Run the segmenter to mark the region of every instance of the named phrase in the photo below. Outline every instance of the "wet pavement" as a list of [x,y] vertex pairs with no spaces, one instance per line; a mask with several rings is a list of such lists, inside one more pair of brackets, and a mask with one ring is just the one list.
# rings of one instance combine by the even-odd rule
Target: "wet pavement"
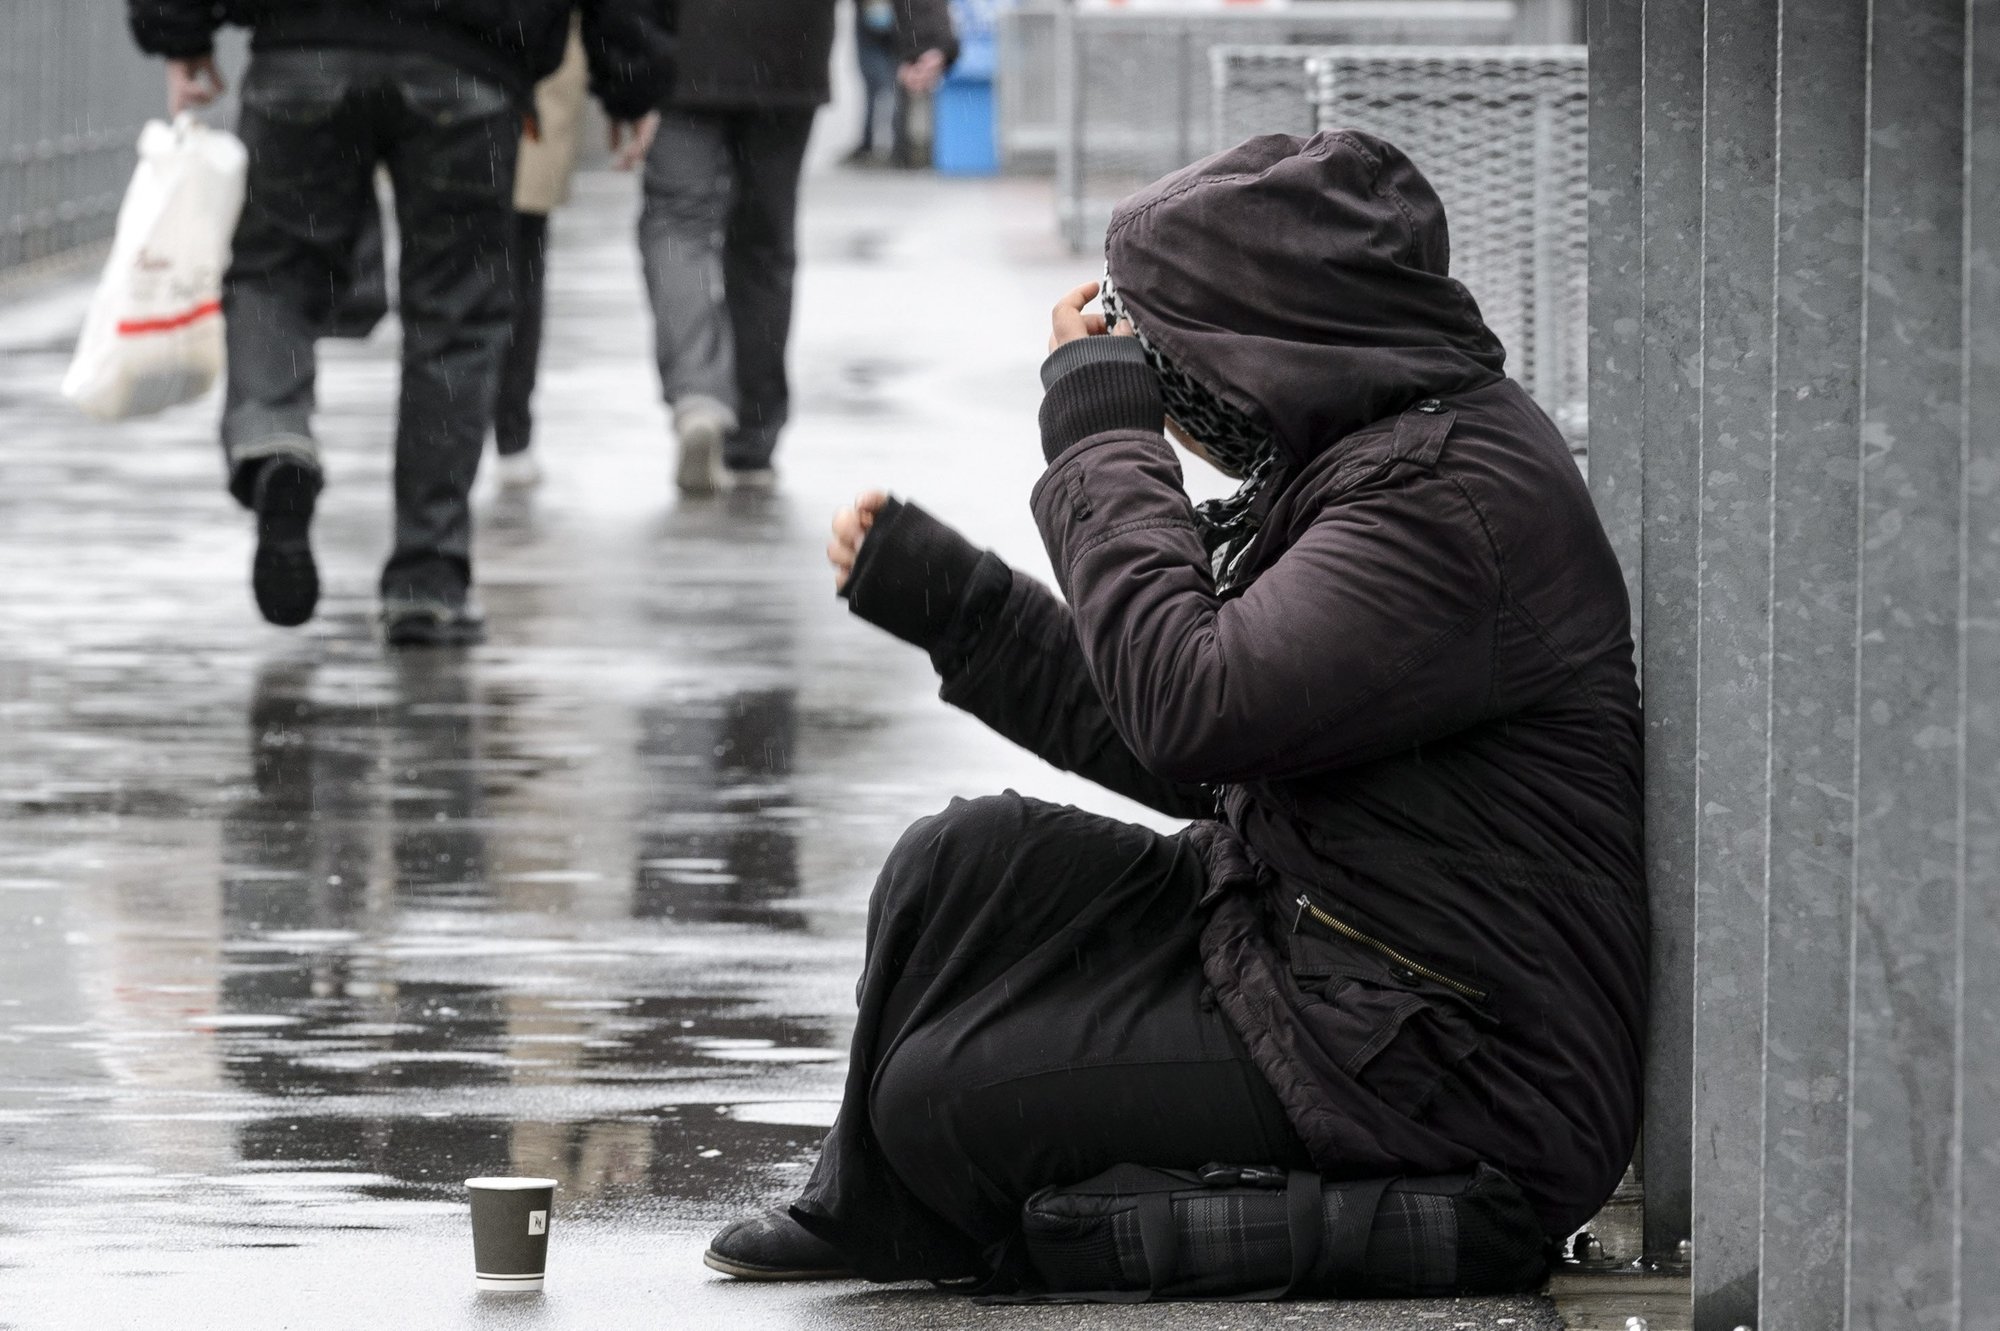
[[[372,585],[386,543],[395,335],[325,347],[320,423],[331,478],[316,531],[327,594],[315,624],[289,633],[260,623],[245,587],[251,532],[220,491],[211,401],[115,428],[84,423],[54,396],[87,283],[60,285],[0,314],[0,1195],[0,1327],[624,1327],[1554,1327],[1543,1301],[994,1311],[921,1288],[738,1286],[698,1265],[704,1235],[727,1216],[782,1200],[807,1165],[839,1091],[868,886],[899,831],[952,796],[1011,787],[1163,826],[1160,818],[1039,764],[938,703],[927,661],[844,614],[819,554],[831,508],[869,483],[915,497],[1023,567],[1046,570],[1024,499],[1041,465],[1032,422],[1048,305],[1089,271],[1059,250],[1041,185],[826,174],[808,192],[795,363],[797,404],[776,496],[678,501],[631,246],[631,182],[591,175],[556,222],[539,444],[550,481],[525,503],[481,491],[477,577],[493,640],[475,651],[388,653],[374,639]],[[547,1295],[474,1296],[460,1179],[510,1171],[561,1180]]]

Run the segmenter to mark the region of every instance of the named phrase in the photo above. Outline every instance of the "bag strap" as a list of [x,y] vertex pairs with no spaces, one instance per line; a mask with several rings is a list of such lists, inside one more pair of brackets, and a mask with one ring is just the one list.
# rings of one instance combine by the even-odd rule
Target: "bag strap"
[[1173,1205],[1174,1192],[1162,1190],[1142,1194],[1137,1200],[1137,1217],[1142,1249],[1147,1267],[1148,1289],[1152,1295],[1160,1295],[1170,1282],[1178,1255],[1178,1234]]
[[1326,1238],[1332,1269],[1359,1272],[1365,1269],[1369,1240],[1382,1199],[1393,1179],[1374,1179],[1341,1186],[1343,1202],[1331,1233]]
[[1278,1298],[1288,1297],[1301,1288],[1309,1278],[1320,1254],[1323,1240],[1322,1180],[1318,1174],[1292,1169],[1287,1179],[1287,1211],[1291,1248],[1291,1266],[1289,1279]]

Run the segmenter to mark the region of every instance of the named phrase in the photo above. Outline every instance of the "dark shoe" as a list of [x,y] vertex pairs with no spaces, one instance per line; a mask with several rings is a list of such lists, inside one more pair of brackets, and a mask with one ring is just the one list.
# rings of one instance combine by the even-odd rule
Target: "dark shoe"
[[320,586],[309,538],[310,526],[322,479],[317,469],[285,457],[267,461],[256,478],[252,504],[258,519],[258,542],[252,569],[253,592],[262,616],[272,624],[289,627],[307,623],[316,609]]
[[486,640],[486,627],[483,613],[469,602],[452,603],[441,600],[419,599],[385,601],[381,613],[385,641],[393,647],[451,647],[475,645]]
[[855,1274],[835,1247],[807,1231],[784,1210],[777,1210],[730,1223],[715,1235],[703,1257],[705,1266],[739,1279],[773,1281],[852,1279]]

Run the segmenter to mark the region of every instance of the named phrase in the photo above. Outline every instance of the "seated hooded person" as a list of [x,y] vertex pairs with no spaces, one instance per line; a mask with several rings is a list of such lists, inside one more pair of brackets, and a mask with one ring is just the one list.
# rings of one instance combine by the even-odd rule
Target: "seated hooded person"
[[[1427,180],[1398,149],[1363,132],[1259,137],[1163,179],[1118,207],[1106,238],[1106,281],[1077,288],[1055,307],[1039,427],[1048,466],[1030,497],[1062,599],[912,504],[872,492],[837,517],[830,554],[853,612],[930,653],[945,699],[1046,760],[1190,823],[1171,835],[1009,793],[953,803],[906,831],[874,888],[845,1099],[807,1184],[789,1208],[730,1224],[713,1239],[707,1264],[743,1278],[954,1279],[998,1274],[1029,1195],[1127,1162],[1181,1170],[1239,1161],[1360,1180],[1495,1167],[1514,1181],[1552,1237],[1587,1222],[1620,1180],[1637,1138],[1647,947],[1641,860],[1640,727],[1627,598],[1619,567],[1562,435],[1514,380],[1469,291],[1449,276],[1446,216]],[[1171,442],[1242,482],[1230,499],[1191,505]]]

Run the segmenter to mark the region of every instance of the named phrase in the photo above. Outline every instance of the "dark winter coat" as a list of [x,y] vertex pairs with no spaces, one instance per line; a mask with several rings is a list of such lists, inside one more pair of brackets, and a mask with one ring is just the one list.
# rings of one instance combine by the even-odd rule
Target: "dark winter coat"
[[533,85],[561,64],[573,10],[582,10],[584,44],[591,64],[592,90],[614,117],[636,118],[658,104],[671,77],[671,47],[657,13],[658,0],[219,0],[128,0],[129,23],[139,47],[151,55],[186,59],[211,53],[214,30],[225,23],[251,28],[253,50],[322,46],[420,51],[499,82],[528,106]]
[[[672,105],[695,109],[808,108],[824,104],[830,97],[829,70],[837,0],[662,0],[663,12],[679,53]],[[933,48],[955,61],[958,49],[946,0],[895,0],[900,59],[908,61]]]
[[1068,606],[908,505],[886,512],[865,541],[850,590],[854,610],[929,648],[944,677],[942,696],[1059,766],[1195,822],[1213,911],[1201,946],[1206,977],[1323,1170],[1349,1176],[1453,1171],[1482,1159],[1510,1173],[1557,1235],[1586,1220],[1614,1188],[1636,1141],[1646,989],[1638,711],[1627,603],[1619,569],[1562,436],[1502,369],[1502,352],[1464,288],[1448,278],[1445,216],[1427,182],[1399,151],[1364,134],[1261,137],[1163,180],[1120,205],[1107,238],[1108,267],[1133,318],[1168,359],[1274,431],[1287,457],[1238,585],[1218,593],[1163,425],[1159,387],[1131,338],[1088,338],[1060,348],[1045,368],[1044,446],[1052,460],[1031,501]]

